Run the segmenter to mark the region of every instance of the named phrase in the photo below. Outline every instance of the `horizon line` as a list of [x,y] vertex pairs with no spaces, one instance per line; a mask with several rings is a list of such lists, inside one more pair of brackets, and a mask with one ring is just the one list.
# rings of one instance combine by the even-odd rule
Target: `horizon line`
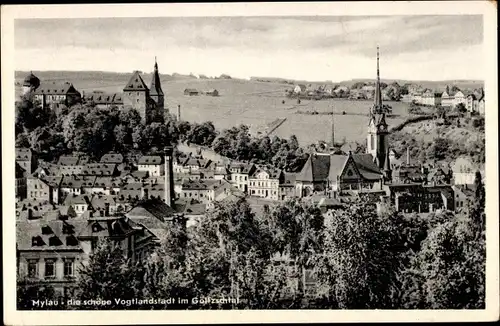
[[[209,79],[215,79],[222,75],[227,75],[231,77],[231,79],[250,80],[253,78],[267,78],[280,79],[286,81],[303,81],[315,83],[339,83],[348,81],[365,80],[376,80],[376,77],[353,77],[339,81],[327,80],[312,80],[296,78],[290,78],[275,76],[258,76],[240,77],[227,73],[223,72],[216,76],[209,77],[208,75],[201,73],[192,73],[194,72],[186,73],[175,72],[169,73],[160,73],[160,75],[164,75],[173,76],[173,74],[177,74],[185,76],[190,76],[191,73],[198,80],[200,75],[205,75]],[[46,72],[68,72],[72,73],[93,72],[99,73],[122,74],[132,74],[136,71],[138,71],[144,74],[151,74],[154,72],[145,72],[141,70],[123,71],[97,70],[54,70],[14,70],[15,73]],[[404,81],[409,81],[442,82],[453,81],[462,82],[480,82],[484,83],[485,79],[463,79],[459,78],[455,79],[407,79],[403,78],[381,77],[380,80],[391,80],[395,81],[399,80]]]

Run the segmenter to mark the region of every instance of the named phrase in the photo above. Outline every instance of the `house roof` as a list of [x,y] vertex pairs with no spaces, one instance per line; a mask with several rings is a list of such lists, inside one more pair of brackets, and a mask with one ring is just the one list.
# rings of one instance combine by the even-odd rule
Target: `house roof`
[[74,87],[70,82],[62,82],[64,83],[58,82],[44,82],[36,89],[35,94],[42,95],[57,95],[80,94]]
[[300,173],[297,175],[296,180],[300,181],[313,182],[323,181],[327,179],[329,173],[330,163],[330,155],[322,155],[314,154],[309,156],[309,157],[302,169]]
[[162,164],[163,161],[161,156],[155,155],[147,155],[143,156],[139,159],[138,164],[143,165],[157,165]]
[[[76,237],[85,227],[87,223],[86,221],[78,220],[69,222],[60,220],[52,220],[48,221],[42,220],[35,220],[31,221],[17,221],[16,226],[16,241],[17,249],[22,251],[31,250],[41,251],[48,250],[52,251],[57,250],[70,250],[81,251],[82,249]],[[37,246],[33,244],[33,239],[38,240]]]
[[135,71],[124,88],[123,91],[148,91],[148,88],[140,75],[139,71]]
[[59,157],[58,162],[57,164],[61,166],[71,166],[78,165],[79,159],[79,157],[77,156],[65,156],[63,155]]
[[106,104],[111,105],[113,104],[118,105],[123,104],[123,97],[122,93],[105,93],[95,92],[93,93],[86,94],[83,96],[83,100],[87,101],[92,102],[95,104]]
[[85,195],[79,195],[69,194],[64,201],[64,205],[68,206],[75,205],[81,205],[85,204],[89,205],[90,203],[90,201],[89,196]]
[[123,163],[123,161],[124,159],[122,154],[116,153],[107,153],[101,157],[100,163],[120,164]]
[[108,188],[112,187],[116,188],[121,186],[121,179],[114,177],[96,177],[93,187],[96,188]]
[[371,154],[352,154],[355,163],[359,171],[364,178],[368,180],[375,180],[379,179],[382,174],[380,170],[377,165],[373,162],[373,158]]
[[87,187],[91,187],[94,185],[96,178],[95,176],[77,176],[73,175],[71,176],[65,176],[62,181],[61,183],[61,187],[64,188],[76,188]]
[[93,208],[98,210],[103,209],[105,209],[107,205],[115,205],[116,203],[114,196],[104,195],[93,195],[91,199],[91,204]]
[[197,90],[193,88],[187,88],[183,91],[185,92],[194,93],[198,93],[198,90]]
[[85,166],[81,172],[82,175],[103,176],[112,176],[114,173],[116,168],[116,164],[98,163],[90,163],[85,165]]
[[130,211],[126,213],[126,216],[134,220],[143,219],[153,218],[162,222],[166,221],[177,212],[174,209],[162,201],[155,198],[152,198],[139,201]]
[[26,161],[31,160],[32,154],[32,153],[31,149],[28,148],[24,148],[16,147],[15,152],[16,150],[16,161]]

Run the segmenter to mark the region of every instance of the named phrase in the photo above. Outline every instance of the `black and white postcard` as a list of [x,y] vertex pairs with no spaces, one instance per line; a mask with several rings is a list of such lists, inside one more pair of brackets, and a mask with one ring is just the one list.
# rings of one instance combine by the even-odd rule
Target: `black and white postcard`
[[398,321],[485,321],[499,318],[498,217],[498,110],[496,5],[486,1],[411,2],[227,3],[2,6],[2,162],[5,323],[11,325],[147,323]]

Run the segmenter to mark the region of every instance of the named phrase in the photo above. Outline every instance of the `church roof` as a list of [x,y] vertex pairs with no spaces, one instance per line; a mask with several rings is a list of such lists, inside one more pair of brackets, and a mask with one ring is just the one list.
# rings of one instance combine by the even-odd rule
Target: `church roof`
[[23,84],[23,86],[28,87],[32,87],[30,86],[37,87],[40,85],[40,81],[38,77],[36,77],[31,71],[30,74],[25,77]]
[[123,90],[126,91],[147,91],[148,89],[141,76],[140,75],[139,71],[135,71],[128,82]]

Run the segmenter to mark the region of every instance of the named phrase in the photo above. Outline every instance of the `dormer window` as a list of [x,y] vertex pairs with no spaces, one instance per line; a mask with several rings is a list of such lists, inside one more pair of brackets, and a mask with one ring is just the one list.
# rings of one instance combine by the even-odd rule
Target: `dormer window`
[[42,234],[48,235],[49,234],[53,234],[53,232],[51,228],[49,227],[51,226],[46,225],[42,227]]
[[51,236],[53,237],[49,238],[49,245],[52,246],[57,246],[62,245],[62,243],[60,239],[56,236]]
[[36,237],[32,237],[32,246],[43,246],[45,244],[43,240],[40,236],[34,236]]

